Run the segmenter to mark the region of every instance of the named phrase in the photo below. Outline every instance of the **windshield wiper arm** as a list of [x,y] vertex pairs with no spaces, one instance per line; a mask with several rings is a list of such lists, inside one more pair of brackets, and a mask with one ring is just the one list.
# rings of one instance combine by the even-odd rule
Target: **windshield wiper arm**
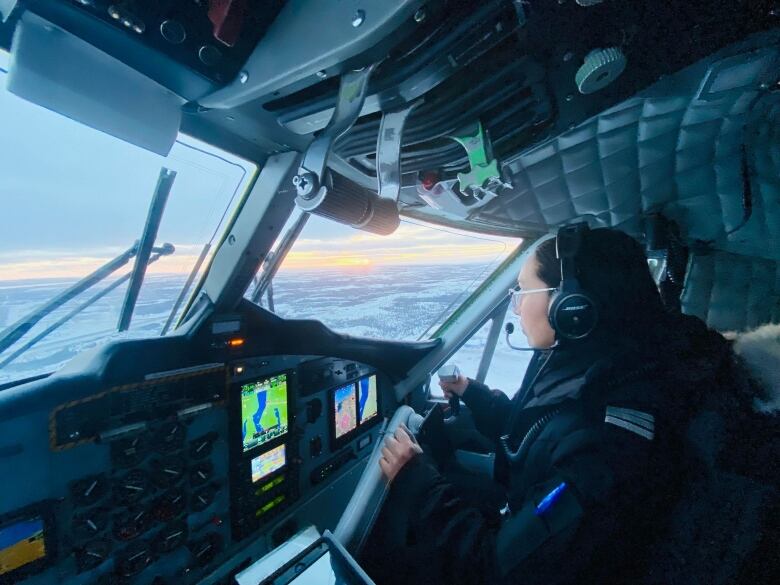
[[137,254],[138,242],[126,251],[93,272],[44,304],[23,317],[0,335],[0,354],[24,335],[43,318],[67,302],[80,294],[108,276],[129,262]]
[[176,176],[176,172],[163,167],[160,172],[148,213],[143,233],[140,242],[134,266],[117,326],[119,332],[125,331],[129,328],[134,310],[144,278],[169,194]]
[[163,336],[167,333],[181,305],[188,293],[192,284],[202,265],[211,247],[211,243],[206,243],[203,248],[195,264],[190,272],[186,281],[179,294],[161,331],[160,335]]
[[[1,362],[0,363],[0,369],[5,367],[43,339],[59,328],[87,308],[126,282],[130,279],[131,274],[129,273],[124,275],[74,309],[31,339]],[[164,244],[161,248],[154,248],[155,254],[149,259],[149,264],[153,263],[162,256],[172,254],[175,248],[170,244]]]
[[257,304],[265,290],[270,284],[293,244],[297,239],[307,222],[310,216],[309,212],[302,212],[295,222],[284,235],[282,240],[277,247],[270,259],[267,260],[265,267],[251,296],[251,302]]

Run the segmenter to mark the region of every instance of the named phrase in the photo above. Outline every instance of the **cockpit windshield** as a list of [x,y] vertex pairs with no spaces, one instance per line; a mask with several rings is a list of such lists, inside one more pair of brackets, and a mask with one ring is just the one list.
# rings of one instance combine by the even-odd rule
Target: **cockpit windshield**
[[[0,224],[0,384],[54,372],[79,352],[117,337],[118,324],[135,259],[134,247],[142,235],[158,178],[163,167],[176,173],[162,216],[146,274],[125,336],[158,336],[172,327],[188,292],[194,288],[239,200],[256,172],[255,165],[181,134],[167,157],[159,156],[20,99],[4,89],[9,55],[0,52],[0,200],[4,201]],[[56,298],[86,277],[124,255],[125,261],[70,299],[60,304]],[[49,304],[54,310],[35,315]]]
[[398,340],[414,340],[427,337],[442,324],[520,243],[521,239],[468,233],[407,219],[402,220],[400,227],[390,236],[373,235],[313,215],[309,217],[293,214],[288,223],[288,232],[300,229],[298,237],[285,249],[285,231],[280,237],[271,256],[278,255],[280,263],[269,284],[268,272],[274,270],[273,260],[263,267],[249,287],[245,296],[286,318],[315,319],[338,331],[360,336]]

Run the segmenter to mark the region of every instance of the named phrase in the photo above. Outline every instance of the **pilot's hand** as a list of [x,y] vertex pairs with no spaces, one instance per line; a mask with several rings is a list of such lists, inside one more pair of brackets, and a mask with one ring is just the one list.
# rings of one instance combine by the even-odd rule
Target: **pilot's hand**
[[469,380],[464,374],[459,374],[457,381],[451,382],[439,381],[439,384],[443,391],[445,398],[450,399],[453,395],[462,396],[468,385]]
[[388,436],[382,449],[382,455],[379,461],[380,467],[388,482],[392,482],[395,477],[405,464],[418,454],[422,453],[422,449],[413,437],[410,431],[402,424],[396,430],[394,436]]

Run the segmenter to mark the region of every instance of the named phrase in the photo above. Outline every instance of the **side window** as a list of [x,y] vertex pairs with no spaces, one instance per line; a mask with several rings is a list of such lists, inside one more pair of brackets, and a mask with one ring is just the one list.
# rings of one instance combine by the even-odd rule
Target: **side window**
[[[456,364],[464,375],[472,379],[479,379],[480,374],[484,374],[484,383],[491,388],[500,390],[512,398],[520,386],[532,355],[532,351],[520,351],[510,348],[506,341],[505,326],[508,322],[514,324],[514,333],[509,337],[514,345],[520,347],[528,347],[528,341],[520,329],[516,315],[508,308],[500,315],[501,323],[494,347],[491,341],[491,330],[495,321],[491,318],[469,338],[465,342],[454,355],[447,360],[447,364]],[[648,265],[657,284],[666,270],[666,258],[648,258]],[[430,390],[433,397],[443,397],[435,376]],[[484,371],[480,372],[481,364]],[[495,348],[491,354],[491,347]],[[492,330],[494,337],[496,332]]]
[[[497,315],[500,326],[497,332],[494,326],[494,319],[490,319],[468,339],[447,362],[458,366],[462,373],[472,379],[478,379],[480,374],[484,373],[484,383],[491,388],[502,391],[512,399],[520,385],[532,355],[532,351],[520,351],[510,348],[506,342],[505,323],[513,323],[516,331],[509,337],[514,345],[520,347],[528,347],[528,343],[520,328],[515,314],[508,308]],[[431,391],[432,396],[441,398],[442,394],[434,375]],[[480,372],[480,364],[483,368],[484,372]]]

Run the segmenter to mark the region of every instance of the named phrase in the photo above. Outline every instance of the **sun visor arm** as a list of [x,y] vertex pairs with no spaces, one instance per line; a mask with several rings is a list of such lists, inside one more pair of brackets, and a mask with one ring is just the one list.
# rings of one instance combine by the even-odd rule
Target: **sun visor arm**
[[98,130],[161,155],[168,154],[177,136],[180,124],[182,99],[142,74],[77,37],[30,12],[26,12],[21,18],[13,39],[7,89],[22,98]]

